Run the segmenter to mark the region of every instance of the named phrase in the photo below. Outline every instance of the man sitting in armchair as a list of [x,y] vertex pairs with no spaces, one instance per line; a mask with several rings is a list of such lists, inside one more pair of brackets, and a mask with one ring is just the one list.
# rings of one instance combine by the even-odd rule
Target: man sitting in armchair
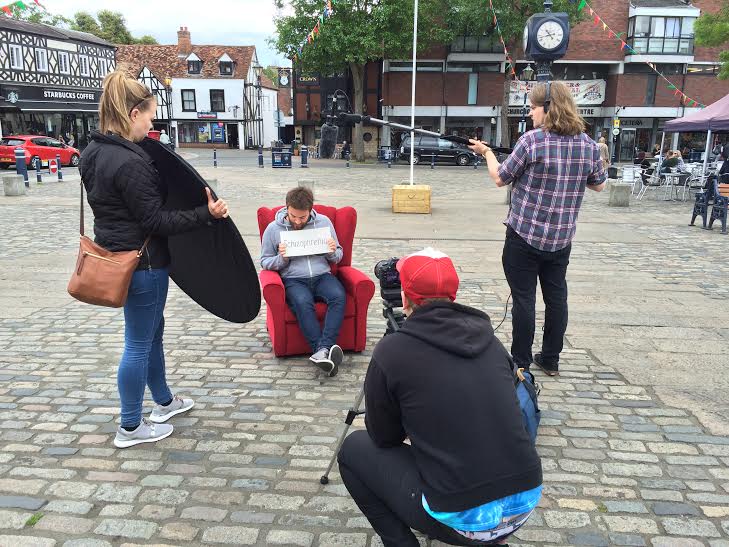
[[[299,325],[313,353],[309,359],[331,377],[335,376],[343,359],[343,352],[336,342],[344,317],[346,297],[342,284],[331,272],[331,264],[336,264],[342,259],[343,253],[333,225],[329,218],[313,210],[313,194],[308,188],[298,187],[289,191],[286,196],[286,206],[277,212],[274,220],[267,227],[263,235],[260,264],[263,269],[278,271],[284,284],[287,302],[297,319]],[[288,256],[286,246],[281,240],[281,232],[316,229],[328,227],[332,236],[327,240],[329,253],[309,256]],[[327,308],[323,331],[320,326],[315,311],[315,300],[325,301]]]

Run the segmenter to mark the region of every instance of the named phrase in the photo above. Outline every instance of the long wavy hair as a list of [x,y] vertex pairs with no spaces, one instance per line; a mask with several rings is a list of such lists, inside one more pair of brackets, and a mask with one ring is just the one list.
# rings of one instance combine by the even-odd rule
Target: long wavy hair
[[[585,131],[586,126],[584,120],[578,113],[576,105],[571,93],[567,86],[561,82],[550,82],[550,103],[542,127],[546,131],[561,135],[570,136],[577,135]],[[547,84],[539,84],[533,88],[529,95],[529,99],[532,105],[537,107],[545,105]]]

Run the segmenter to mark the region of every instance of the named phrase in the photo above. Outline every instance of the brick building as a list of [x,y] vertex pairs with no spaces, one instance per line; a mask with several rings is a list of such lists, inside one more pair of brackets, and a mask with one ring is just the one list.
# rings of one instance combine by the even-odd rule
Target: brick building
[[[695,47],[692,24],[702,11],[717,12],[726,0],[593,0],[591,4],[596,13],[616,32],[624,34],[625,40],[640,56],[621,50],[620,43],[588,18],[572,29],[568,54],[552,66],[553,79],[563,80],[580,89],[578,106],[594,138],[605,135],[616,149],[619,161],[631,160],[636,149],[649,150],[661,140],[663,122],[696,110],[685,106],[661,78],[644,61],[650,62],[681,91],[704,104],[709,104],[729,93],[729,82],[717,80],[719,49]],[[500,136],[499,118],[503,105],[505,60],[502,47],[494,36],[467,36],[459,38],[451,45],[433,49],[417,60],[416,126],[451,133],[477,135],[487,140],[498,141]],[[411,60],[385,60],[382,66],[382,117],[396,122],[410,124]],[[523,93],[510,93],[508,111],[511,142],[516,140],[524,102]],[[703,150],[705,135],[679,134],[666,136],[673,148]],[[512,53],[518,75],[528,65],[518,47]],[[384,128],[380,135],[381,143],[397,146],[400,138]],[[611,132],[615,118],[620,119],[620,134],[613,139]]]

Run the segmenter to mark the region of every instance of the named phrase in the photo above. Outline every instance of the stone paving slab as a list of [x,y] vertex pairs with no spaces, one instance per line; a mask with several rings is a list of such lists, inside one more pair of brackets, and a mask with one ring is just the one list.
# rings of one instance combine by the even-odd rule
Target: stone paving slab
[[[0,313],[0,545],[272,545],[381,546],[334,473],[326,487],[318,483],[343,425],[343,416],[361,387],[370,353],[385,328],[377,300],[369,307],[367,351],[347,356],[338,376],[330,380],[302,358],[277,359],[272,355],[263,314],[246,326],[214,319],[172,286],[166,313],[167,377],[177,392],[196,398],[192,412],[172,419],[176,432],[156,445],[117,451],[111,444],[118,414],[115,374],[123,339],[121,312],[77,304],[62,294],[76,245],[76,184],[38,187],[24,204],[0,199],[0,305],[28,309],[22,316]],[[667,205],[683,216],[685,205],[645,201],[632,212],[606,210],[603,196],[589,196],[582,214],[595,233],[621,222],[613,243],[581,242],[575,245],[570,273],[572,315],[560,378],[539,377],[543,415],[538,444],[544,467],[545,495],[538,511],[510,544],[523,546],[590,545],[729,547],[729,437],[713,433],[714,421],[701,414],[727,404],[718,388],[709,404],[696,398],[698,383],[684,386],[684,398],[659,396],[665,389],[660,378],[643,382],[632,361],[640,360],[646,376],[696,377],[689,348],[694,339],[728,340],[723,322],[705,319],[705,305],[726,305],[727,293],[717,289],[728,265],[703,270],[696,265],[715,233],[691,232],[673,222]],[[440,238],[430,219],[407,217],[390,238],[380,237],[370,218],[388,217],[380,202],[389,180],[369,181],[373,171],[343,175],[317,172],[322,194],[332,192],[334,203],[359,202],[360,222],[354,263],[370,276],[374,262],[433,243],[450,254],[464,275],[459,300],[487,311],[498,325],[508,293],[500,271],[498,231],[471,235],[473,227],[504,214],[497,190],[480,190],[478,174],[457,170],[426,173],[448,212],[478,195],[486,210],[457,217]],[[251,252],[258,253],[254,221],[249,218],[257,205],[279,203],[295,172],[243,174],[220,169],[221,194],[231,201]],[[716,342],[698,353],[702,363],[713,358],[717,372],[727,364]],[[509,318],[497,334],[509,344]],[[628,242],[617,243],[624,232],[635,232]],[[422,537],[422,545],[441,545]],[[637,222],[641,216],[656,224]]]

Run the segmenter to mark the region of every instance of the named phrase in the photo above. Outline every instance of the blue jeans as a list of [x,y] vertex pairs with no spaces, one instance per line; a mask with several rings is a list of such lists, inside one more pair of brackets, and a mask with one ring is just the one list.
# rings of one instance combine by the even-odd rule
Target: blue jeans
[[121,427],[135,427],[140,423],[145,389],[145,385],[149,387],[154,401],[158,404],[166,403],[173,398],[166,381],[165,364],[162,341],[164,328],[164,319],[163,315],[169,284],[168,269],[138,270],[133,275],[126,303],[124,307],[125,325],[125,339],[124,350],[118,370],[117,380],[121,403]]
[[[322,275],[310,278],[283,278],[287,302],[297,319],[300,327],[313,352],[321,348],[329,348],[334,345],[338,336],[344,316],[346,297],[345,290],[337,278],[328,272]],[[324,301],[327,305],[327,310],[325,318],[323,332],[316,316],[315,307],[315,301]]]

